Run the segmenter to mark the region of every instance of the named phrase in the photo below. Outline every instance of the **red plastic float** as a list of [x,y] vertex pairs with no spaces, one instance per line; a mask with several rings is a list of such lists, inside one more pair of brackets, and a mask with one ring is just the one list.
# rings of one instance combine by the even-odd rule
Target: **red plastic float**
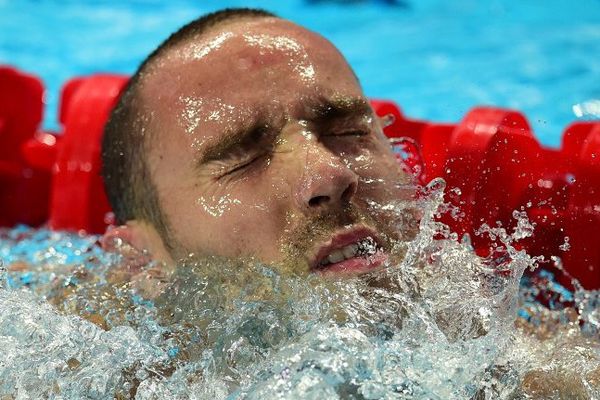
[[48,195],[50,188],[49,173],[38,168],[33,164],[29,164],[20,150],[22,145],[36,135],[37,129],[43,116],[43,102],[44,88],[42,82],[37,77],[23,73],[13,68],[0,66],[0,226],[11,226],[18,223],[22,223],[35,226],[43,223],[47,220],[48,212]]
[[457,188],[460,195],[452,195],[457,191],[447,190],[446,200],[458,208],[464,217],[455,219],[448,215],[441,219],[459,234],[468,234],[477,253],[484,256],[491,252],[489,240],[474,233],[484,223],[494,227],[498,222],[510,229],[516,222],[511,215],[514,210],[525,210],[536,226],[535,235],[521,244],[533,255],[560,256],[566,273],[549,263],[545,267],[553,269],[561,283],[572,288],[571,276],[575,278],[587,289],[600,289],[600,249],[597,232],[600,227],[600,122],[574,123],[566,129],[561,149],[546,149],[537,142],[525,117],[517,111],[488,107],[474,108],[459,124],[438,124],[406,119],[394,103],[378,100],[371,103],[379,116],[394,114],[395,122],[383,130],[391,138],[407,136],[418,142],[424,166],[424,183],[438,176],[446,180],[448,189]]
[[[597,242],[597,232],[600,226],[600,122],[574,123],[565,130],[561,149],[546,149],[537,142],[525,117],[517,111],[491,107],[475,107],[457,124],[440,124],[406,118],[393,102],[372,99],[373,110],[380,116],[392,114],[395,120],[383,130],[389,138],[409,137],[417,144],[419,153],[410,160],[423,160],[419,177],[423,184],[438,176],[444,178],[448,186],[447,200],[459,209],[464,216],[458,220],[449,216],[442,218],[456,233],[469,235],[477,252],[485,256],[491,251],[489,240],[474,233],[484,223],[494,227],[499,222],[505,227],[514,226],[512,211],[524,209],[536,226],[535,236],[521,244],[533,254],[561,256],[567,275],[556,270],[562,282],[570,286],[569,275],[578,279],[586,289],[600,288],[600,247]],[[37,131],[43,111],[43,87],[39,79],[7,67],[0,67],[0,163],[0,225],[7,226],[22,223],[35,226],[47,221],[52,229],[82,230],[91,233],[102,233],[109,222],[109,211],[100,176],[100,140],[105,122],[127,80],[123,75],[97,75],[70,80],[62,90],[59,121],[64,125],[61,135]]]
[[62,88],[59,120],[63,126],[63,132],[57,136],[46,133],[39,133],[25,142],[21,148],[21,152],[30,165],[45,171],[51,175],[51,190],[45,200],[50,206],[49,212],[45,218],[51,229],[62,230],[82,230],[93,233],[103,232],[110,221],[109,215],[110,209],[104,190],[100,172],[101,163],[100,146],[104,126],[111,110],[114,106],[128,78],[121,75],[95,75],[88,78],[76,78],[70,81]]
[[110,209],[101,178],[101,161],[100,146],[104,126],[127,80],[126,77],[115,75],[97,75],[86,79],[75,81],[76,89],[64,96],[67,100],[64,116],[64,132],[61,145],[58,150],[53,168],[53,181],[50,205],[49,225],[53,229],[83,229],[93,232],[102,232],[111,221],[105,217]]

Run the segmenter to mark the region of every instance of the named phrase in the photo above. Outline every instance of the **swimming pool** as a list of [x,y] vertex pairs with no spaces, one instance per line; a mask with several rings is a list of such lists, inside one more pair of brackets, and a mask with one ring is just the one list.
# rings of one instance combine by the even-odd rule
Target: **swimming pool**
[[118,72],[131,74],[142,59],[162,40],[178,27],[205,12],[228,6],[254,6],[263,7],[308,27],[326,36],[345,54],[361,79],[368,96],[398,101],[408,116],[438,121],[459,121],[472,106],[486,104],[519,109],[526,114],[543,144],[558,145],[564,126],[578,118],[572,107],[600,98],[600,8],[597,0],[561,1],[489,1],[461,0],[457,1],[425,0],[404,1],[401,6],[391,6],[379,1],[354,2],[346,5],[331,2],[285,1],[206,1],[201,3],[181,0],[140,2],[44,1],[40,2],[0,0],[0,62],[12,64],[42,77],[48,88],[45,127],[57,127],[56,110],[60,86],[72,76],[97,72]]
[[[0,231],[0,255],[9,271],[0,271],[0,292],[0,393],[62,398],[105,397],[167,398],[357,398],[503,398],[511,396],[528,370],[538,370],[544,384],[562,382],[543,369],[555,362],[591,382],[600,369],[598,336],[598,293],[586,291],[569,292],[554,284],[550,275],[540,276],[547,281],[519,287],[520,275],[537,260],[514,247],[513,240],[531,235],[531,226],[524,219],[512,235],[489,226],[486,233],[498,237],[496,254],[482,260],[474,255],[467,242],[462,243],[431,219],[443,187],[433,185],[421,206],[425,213],[418,238],[406,244],[408,257],[401,265],[392,266],[372,281],[327,282],[284,276],[265,265],[253,264],[246,270],[217,259],[186,264],[159,296],[151,295],[153,288],[144,286],[145,278],[155,277],[154,265],[142,262],[141,279],[132,284],[127,281],[140,260],[120,258],[100,251],[96,237],[19,228]],[[377,14],[407,19],[425,11],[421,2],[412,8],[377,5],[354,5],[349,10],[330,5],[296,6],[322,18],[346,12],[346,26],[368,26]],[[540,335],[551,335],[543,341],[515,333],[515,322]],[[397,76],[384,68],[384,56],[372,75]],[[414,91],[432,90],[431,73]],[[553,312],[542,311],[539,298],[555,303]],[[470,15],[481,18],[503,9],[486,9]],[[582,315],[578,318],[566,305],[575,302]],[[99,49],[81,44],[88,56]],[[398,59],[403,54],[378,43]],[[431,13],[450,11],[438,3]],[[411,74],[423,74],[415,60]],[[376,96],[376,88],[365,82],[369,94]],[[365,59],[365,48],[354,54],[357,59]],[[86,6],[73,6],[79,12],[90,12]],[[438,91],[434,108],[442,110]],[[577,337],[581,325],[589,336]],[[447,87],[457,93],[464,85]],[[280,11],[293,15],[296,7]],[[140,13],[150,6],[137,4]],[[406,96],[414,95],[399,83]],[[425,273],[417,267],[426,261]],[[453,112],[463,113],[452,103]],[[399,62],[391,70],[402,70]],[[558,350],[559,362],[552,358]],[[346,51],[353,53],[350,41]],[[390,89],[385,81],[380,88]],[[451,48],[460,54],[460,46]]]

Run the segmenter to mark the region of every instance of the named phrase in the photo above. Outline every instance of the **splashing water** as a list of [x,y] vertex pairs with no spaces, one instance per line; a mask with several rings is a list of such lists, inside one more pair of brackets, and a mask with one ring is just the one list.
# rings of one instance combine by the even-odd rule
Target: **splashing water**
[[[437,179],[424,189],[420,230],[415,239],[406,244],[406,256],[402,262],[365,277],[335,281],[314,277],[283,276],[267,265],[210,259],[183,262],[170,277],[144,258],[103,253],[95,242],[98,238],[22,228],[0,231],[0,398],[113,398],[160,399],[164,398],[265,399],[327,398],[352,399],[456,399],[577,397],[592,398],[600,396],[600,293],[579,288],[573,294],[554,282],[548,274],[519,286],[524,271],[542,260],[517,249],[515,243],[534,234],[525,214],[516,212],[517,228],[511,233],[499,227],[482,226],[478,233],[489,236],[497,250],[487,258],[478,258],[470,247],[436,219],[441,207],[445,183]],[[541,292],[553,294],[556,301],[548,307],[538,301]]]

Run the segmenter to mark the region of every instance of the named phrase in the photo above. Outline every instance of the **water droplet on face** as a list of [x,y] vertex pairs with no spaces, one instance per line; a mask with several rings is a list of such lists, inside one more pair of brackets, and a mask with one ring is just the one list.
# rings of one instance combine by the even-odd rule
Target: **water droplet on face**
[[213,217],[222,217],[226,212],[230,210],[232,205],[240,205],[241,201],[237,199],[232,198],[230,194],[227,194],[223,196],[213,196],[209,198],[206,198],[202,196],[196,200],[196,204],[202,207],[203,211]]
[[288,64],[291,70],[296,73],[300,81],[310,84],[314,83],[316,76],[315,69],[304,46],[292,37],[280,35],[258,34],[245,34],[244,39],[249,46],[254,47],[258,47],[262,56],[276,52],[284,53],[286,58],[289,60]]
[[201,98],[189,97],[180,97],[179,101],[183,106],[183,110],[181,111],[180,120],[184,128],[186,133],[190,134],[194,132],[200,124],[201,120],[201,116],[203,100]]
[[214,51],[222,47],[226,41],[235,35],[231,32],[222,32],[212,39],[207,43],[197,43],[193,41],[189,44],[185,51],[183,55],[186,58],[199,60],[204,58]]

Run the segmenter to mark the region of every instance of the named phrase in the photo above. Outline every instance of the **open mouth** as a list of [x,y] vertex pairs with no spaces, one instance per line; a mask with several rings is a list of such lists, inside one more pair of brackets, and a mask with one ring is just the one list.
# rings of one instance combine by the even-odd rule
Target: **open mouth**
[[351,230],[337,234],[327,243],[321,246],[318,251],[311,264],[311,271],[319,273],[343,273],[358,274],[371,271],[384,263],[388,257],[385,253],[382,246],[375,233],[369,229],[365,228]]

